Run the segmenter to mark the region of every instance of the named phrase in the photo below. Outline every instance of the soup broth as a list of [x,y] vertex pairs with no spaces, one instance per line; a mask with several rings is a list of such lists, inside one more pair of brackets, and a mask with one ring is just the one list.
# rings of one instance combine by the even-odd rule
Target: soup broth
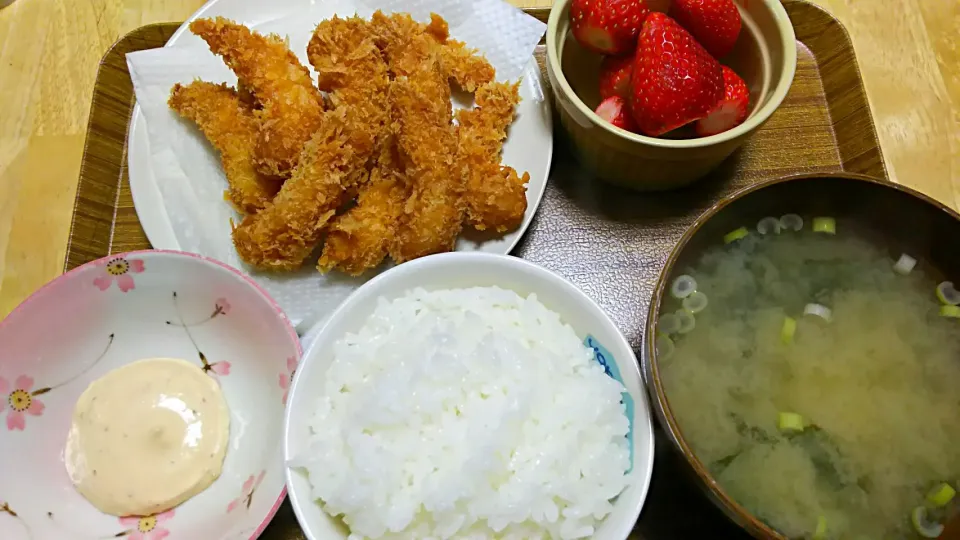
[[[669,405],[686,440],[726,493],[774,529],[791,538],[916,538],[910,512],[926,502],[929,491],[945,482],[956,488],[960,475],[960,319],[941,316],[934,277],[923,273],[922,264],[905,276],[894,271],[895,257],[839,225],[835,234],[815,233],[808,228],[763,236],[755,232],[709,251],[687,272],[710,302],[694,315],[695,327],[658,340],[660,371]],[[659,328],[665,329],[664,314],[681,309],[681,300],[665,298]],[[942,518],[948,508],[930,508],[930,519]]]

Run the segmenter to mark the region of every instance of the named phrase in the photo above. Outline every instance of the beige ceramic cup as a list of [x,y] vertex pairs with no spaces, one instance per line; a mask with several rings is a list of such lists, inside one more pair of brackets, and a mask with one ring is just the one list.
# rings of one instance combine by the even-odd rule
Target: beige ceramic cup
[[738,2],[743,21],[740,37],[734,50],[721,61],[734,69],[746,82],[750,90],[751,114],[744,123],[726,132],[707,137],[682,139],[648,137],[617,128],[603,120],[593,112],[600,100],[597,88],[601,57],[580,47],[569,31],[569,12],[571,0],[556,0],[549,16],[546,42],[547,52],[547,69],[556,108],[563,126],[581,163],[599,177],[613,183],[640,190],[664,190],[684,186],[706,175],[737,149],[755,131],[761,127],[782,102],[793,80],[796,67],[797,53],[794,29],[779,0],[745,0]]

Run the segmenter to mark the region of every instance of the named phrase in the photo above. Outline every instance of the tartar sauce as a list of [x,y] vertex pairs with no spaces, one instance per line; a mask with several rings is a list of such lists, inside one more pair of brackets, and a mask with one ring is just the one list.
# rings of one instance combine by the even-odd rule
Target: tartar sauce
[[147,516],[173,508],[209,487],[220,475],[229,439],[229,412],[218,382],[197,366],[179,359],[159,358],[137,361],[112,371],[92,383],[80,397],[76,405],[64,453],[66,469],[77,490],[92,504],[104,513],[119,516]]

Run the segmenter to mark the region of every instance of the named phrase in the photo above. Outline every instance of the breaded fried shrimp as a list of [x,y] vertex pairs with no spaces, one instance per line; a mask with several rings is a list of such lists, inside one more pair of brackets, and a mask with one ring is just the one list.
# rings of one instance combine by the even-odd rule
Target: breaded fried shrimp
[[515,115],[515,108],[519,101],[518,84],[495,82],[480,87],[476,94],[476,108],[458,111],[458,151],[457,162],[463,169],[466,180],[465,189],[466,217],[469,224],[478,230],[492,229],[498,232],[505,232],[521,225],[527,205],[525,184],[529,181],[529,175],[525,173],[520,177],[511,167],[500,167],[502,145]]
[[409,14],[397,13],[388,16],[377,10],[372,16],[371,23],[378,37],[378,44],[383,49],[393,76],[406,76],[417,66],[401,62],[401,52],[409,49],[411,40],[418,35],[425,34],[431,38],[435,45],[435,53],[439,55],[440,65],[445,77],[454,80],[460,88],[472,92],[480,86],[494,80],[495,71],[488,61],[474,49],[467,48],[461,41],[449,40],[449,28],[447,22],[439,15],[431,14],[431,22],[427,25],[421,24],[411,18]]
[[292,171],[306,142],[320,126],[323,109],[323,101],[320,92],[313,84],[308,70],[302,65],[280,37],[273,35],[265,36],[218,16],[214,19],[197,19],[190,24],[190,30],[206,41],[212,52],[221,56],[226,64],[234,71],[262,108],[257,113],[259,125],[255,164],[260,172],[274,176],[287,176]]
[[234,244],[241,259],[256,268],[269,271],[291,271],[299,268],[317,245],[322,231],[343,201],[345,188],[361,179],[349,174],[353,169],[354,154],[344,142],[346,125],[343,108],[326,113],[320,128],[305,145],[296,168],[272,202],[257,214],[247,216],[233,230]]
[[391,257],[399,263],[433,253],[452,250],[463,222],[463,177],[459,168],[454,165],[457,141],[451,120],[450,87],[440,68],[432,38],[421,33],[413,37],[409,45],[395,61],[404,70],[410,69],[409,76],[396,79],[391,89],[391,108],[397,135],[398,145],[412,188],[396,238],[389,250]]
[[362,186],[355,206],[345,213],[335,218],[328,230],[322,255],[317,268],[324,273],[336,269],[351,275],[358,275],[381,264],[387,254],[387,247],[396,234],[409,192],[406,179],[399,165],[393,140],[383,143],[380,156],[368,182]]
[[454,40],[449,40],[440,47],[440,58],[441,66],[445,74],[456,83],[460,88],[469,92],[475,92],[480,86],[492,82],[495,77],[495,70],[485,57],[479,54],[478,50],[469,48],[462,42]]
[[256,216],[244,220],[234,231],[234,241],[242,260],[259,268],[270,270],[290,270],[299,268],[316,246],[324,229],[335,212],[367,177],[369,162],[376,148],[389,114],[384,102],[389,83],[386,66],[365,22],[359,19],[334,19],[319,24],[308,49],[308,56],[325,72],[324,86],[331,92],[336,108],[325,114],[320,128],[306,145],[296,168],[272,203]]
[[221,161],[229,186],[225,195],[239,211],[250,214],[255,213],[261,209],[275,196],[281,185],[279,180],[261,175],[254,168],[252,159],[257,133],[257,126],[252,109],[242,102],[236,90],[224,84],[219,85],[201,81],[196,81],[188,85],[175,84],[167,104],[182,117],[194,122],[209,141],[220,153]]

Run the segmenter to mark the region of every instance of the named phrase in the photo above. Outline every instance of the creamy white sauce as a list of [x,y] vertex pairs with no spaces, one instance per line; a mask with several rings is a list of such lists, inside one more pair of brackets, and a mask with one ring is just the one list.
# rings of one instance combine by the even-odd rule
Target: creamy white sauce
[[229,437],[229,412],[218,382],[195,365],[179,359],[160,358],[137,361],[112,371],[90,385],[77,401],[64,453],[66,469],[77,490],[92,504],[104,513],[119,516],[143,516],[165,511],[178,505],[209,487],[220,475]]

